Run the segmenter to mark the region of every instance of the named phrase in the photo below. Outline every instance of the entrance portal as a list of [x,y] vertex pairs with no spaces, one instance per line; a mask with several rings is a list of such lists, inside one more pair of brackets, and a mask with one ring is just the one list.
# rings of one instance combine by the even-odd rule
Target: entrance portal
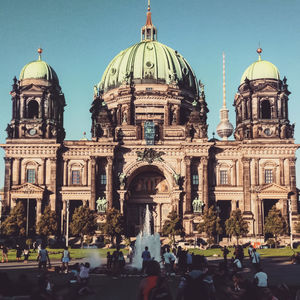
[[151,233],[160,232],[164,220],[161,212],[163,205],[170,204],[170,199],[169,186],[167,180],[157,167],[153,166],[146,166],[133,178],[129,185],[129,196],[126,202],[124,209],[126,220],[127,233],[131,236],[136,236],[140,231],[144,223],[146,205],[148,204],[152,216],[151,223]]

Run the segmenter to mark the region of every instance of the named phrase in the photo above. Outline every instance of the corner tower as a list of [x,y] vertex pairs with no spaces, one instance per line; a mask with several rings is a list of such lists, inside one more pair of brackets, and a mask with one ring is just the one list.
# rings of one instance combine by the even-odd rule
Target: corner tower
[[285,77],[281,81],[279,72],[276,66],[269,62],[261,59],[262,48],[258,48],[257,52],[259,56],[257,61],[252,64],[247,68],[242,76],[238,92],[235,97],[234,104],[236,111],[236,123],[235,138],[238,140],[263,138],[266,139],[288,139],[293,138],[294,132],[294,125],[291,125],[288,116],[288,97],[290,93],[288,90],[287,80]]
[[65,103],[65,99],[60,87],[57,75],[51,66],[41,59],[42,49],[38,48],[38,59],[29,63],[22,68],[18,82],[15,76],[11,92],[12,100],[12,119],[6,130],[9,139],[54,139],[58,142],[63,142],[65,135],[63,124],[63,115]]

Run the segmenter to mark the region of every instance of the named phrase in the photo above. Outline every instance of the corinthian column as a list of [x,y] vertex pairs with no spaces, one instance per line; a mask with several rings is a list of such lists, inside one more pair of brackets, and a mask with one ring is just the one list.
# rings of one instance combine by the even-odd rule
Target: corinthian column
[[205,205],[204,209],[208,209],[209,202],[208,195],[208,161],[207,157],[203,157],[201,158],[202,170],[203,179],[202,187],[203,185],[202,194],[202,199]]
[[90,179],[91,185],[90,189],[91,197],[89,203],[89,207],[91,210],[95,210],[96,192],[96,174],[95,170],[96,164],[96,159],[95,157],[91,157],[90,162],[90,169],[89,167],[90,174]]
[[243,185],[244,203],[244,207],[243,211],[249,212],[251,210],[250,197],[250,159],[248,158],[244,158],[242,159],[243,169]]
[[191,157],[185,157],[184,161],[185,163],[185,188],[186,196],[185,198],[186,202],[185,209],[185,213],[191,213],[192,209],[191,211],[191,166],[190,168],[191,161]]
[[106,175],[107,179],[106,188],[106,195],[107,199],[106,199],[108,204],[108,208],[112,208],[113,204],[113,180],[112,176],[113,174],[112,170],[113,164],[113,158],[111,157],[107,157]]

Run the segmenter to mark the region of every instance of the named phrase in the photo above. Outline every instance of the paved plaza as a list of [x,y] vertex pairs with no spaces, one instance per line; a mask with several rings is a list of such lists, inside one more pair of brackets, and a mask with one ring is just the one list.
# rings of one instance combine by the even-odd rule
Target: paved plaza
[[[141,276],[122,277],[117,279],[101,274],[91,274],[89,286],[93,289],[94,294],[79,297],[77,296],[69,283],[71,276],[70,274],[58,274],[52,271],[50,275],[57,289],[65,297],[62,299],[81,299],[126,300],[132,300],[136,299],[137,288],[141,280]],[[272,258],[264,258],[262,262],[263,269],[269,275],[269,284],[271,287],[282,283],[286,283],[294,293],[300,285],[300,265],[292,265],[288,257],[274,257]],[[21,273],[25,273],[31,282],[35,283],[37,280],[38,271],[36,262],[29,262],[28,264],[12,262],[13,263],[0,263],[0,272],[7,272],[12,280],[16,280]],[[245,277],[249,279],[253,278],[253,271],[248,259],[247,257],[244,263],[245,266],[242,272]],[[174,277],[169,279],[169,284],[175,297],[178,284],[179,282],[179,276]],[[217,265],[222,260],[218,259],[209,258],[209,264]],[[52,266],[60,265],[60,261],[53,261]],[[78,262],[84,262],[84,258],[83,260],[78,260]]]

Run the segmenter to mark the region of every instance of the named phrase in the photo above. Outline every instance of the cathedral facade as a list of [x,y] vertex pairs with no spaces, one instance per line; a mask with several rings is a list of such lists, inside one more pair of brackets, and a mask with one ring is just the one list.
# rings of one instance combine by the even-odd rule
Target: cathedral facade
[[[12,88],[12,119],[8,126],[6,143],[1,146],[5,151],[4,203],[8,211],[22,200],[30,212],[32,226],[42,217],[44,207],[49,205],[60,214],[62,231],[68,206],[71,214],[79,205],[88,205],[91,210],[98,212],[99,221],[104,221],[105,211],[112,207],[118,208],[125,216],[127,233],[132,237],[138,233],[143,223],[144,213],[147,204],[152,211],[154,231],[160,232],[170,211],[175,210],[181,215],[186,234],[195,234],[197,224],[201,221],[203,211],[212,205],[216,207],[223,224],[233,210],[239,208],[249,225],[249,236],[264,236],[264,218],[274,204],[288,220],[291,211],[291,222],[295,221],[298,213],[295,164],[297,145],[294,141],[294,127],[288,119],[289,92],[286,78],[281,79],[275,65],[261,59],[261,49],[257,50],[260,58],[249,66],[242,76],[234,101],[236,116],[235,130],[229,122],[225,99],[221,114],[221,122],[216,130],[222,139],[207,139],[207,115],[208,111],[203,84],[197,80],[192,68],[180,53],[157,41],[157,28],[152,24],[150,7],[148,7],[146,24],[142,28],[140,42],[120,52],[107,67],[99,84],[94,87],[94,99],[90,109],[92,140],[66,141],[63,120],[64,109],[66,102],[54,69],[41,59],[41,48],[38,60],[29,63],[22,69],[19,79],[15,78]],[[227,139],[234,131],[234,140]]]

